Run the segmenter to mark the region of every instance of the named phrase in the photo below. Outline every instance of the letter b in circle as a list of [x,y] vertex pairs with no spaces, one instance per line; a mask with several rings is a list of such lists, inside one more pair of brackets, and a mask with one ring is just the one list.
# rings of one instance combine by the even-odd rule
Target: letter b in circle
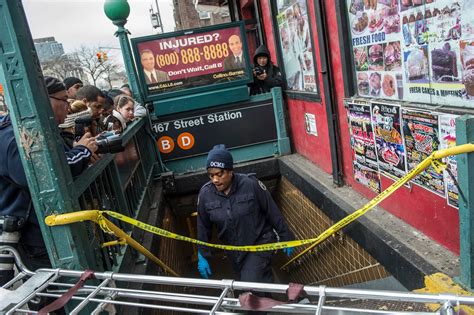
[[175,144],[172,138],[168,136],[162,136],[157,140],[157,144],[160,152],[166,154],[166,153],[170,153],[174,150]]

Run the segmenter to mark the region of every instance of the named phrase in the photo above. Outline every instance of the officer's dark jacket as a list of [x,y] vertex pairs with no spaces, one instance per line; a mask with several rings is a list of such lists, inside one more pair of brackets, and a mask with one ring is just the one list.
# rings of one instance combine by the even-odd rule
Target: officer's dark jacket
[[[27,182],[19,154],[18,149],[14,136],[13,129],[9,116],[0,117],[0,144],[3,148],[0,152],[0,215],[6,215],[17,216],[19,211],[21,216],[27,215],[26,214],[30,200],[29,194],[22,192],[28,190],[28,186]],[[10,180],[16,184],[16,186],[11,184]],[[9,178],[10,181],[6,181],[5,177]]]
[[[207,242],[211,240],[212,224],[216,226],[219,239],[225,244],[232,245],[249,245],[262,244],[277,241],[273,229],[277,232],[281,241],[293,240],[294,236],[289,230],[281,213],[265,186],[252,175],[234,173],[231,190],[228,195],[217,191],[214,185],[210,181],[201,188],[198,200],[198,239]],[[242,252],[236,252],[231,254],[237,263],[246,255]],[[204,256],[209,256],[208,247],[199,247]]]
[[[33,246],[44,246],[35,212],[31,204],[31,198],[29,193],[27,181],[21,160],[19,154],[18,147],[14,136],[13,127],[11,123],[10,116],[0,116],[0,212],[0,216],[12,216],[24,218],[29,214],[27,224],[23,229],[29,233],[22,233],[22,238],[20,242]],[[67,160],[73,176],[77,176],[87,167],[91,154],[89,150],[83,146],[77,146],[69,149],[65,143],[64,146]]]

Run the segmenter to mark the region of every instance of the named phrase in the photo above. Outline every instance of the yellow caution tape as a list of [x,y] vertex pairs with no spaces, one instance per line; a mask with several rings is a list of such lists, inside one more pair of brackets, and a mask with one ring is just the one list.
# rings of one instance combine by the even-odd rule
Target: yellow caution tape
[[163,229],[150,225],[129,217],[113,211],[102,211],[112,217],[137,227],[141,229],[164,237],[196,244],[230,251],[246,251],[250,252],[267,251],[300,246],[313,243],[316,239],[297,240],[284,242],[272,243],[258,245],[242,246],[235,246],[209,243],[201,241],[188,237],[173,233]]
[[322,233],[318,237],[309,239],[245,246],[236,246],[216,244],[212,244],[170,232],[166,230],[150,225],[129,217],[113,211],[90,210],[51,216],[48,216],[45,220],[48,225],[58,225],[89,220],[97,222],[104,231],[108,233],[113,233],[117,235],[115,229],[111,229],[111,223],[102,215],[105,214],[122,221],[154,234],[169,238],[215,248],[233,251],[246,251],[251,252],[268,251],[311,244],[311,245],[287,262],[282,268],[286,267],[313,248],[370,210],[424,170],[431,165],[437,170],[442,170],[444,165],[436,160],[452,155],[471,152],[474,152],[474,144],[466,144],[446,149],[435,151],[412,170],[403,177],[395,182],[388,188],[382,192],[361,208],[337,222]]
[[340,220],[317,237],[313,244],[295,256],[281,267],[282,269],[287,267],[313,248],[324,241],[332,235],[366,213],[382,201],[391,195],[395,191],[431,165],[437,170],[442,171],[442,166],[444,163],[437,161],[443,158],[452,155],[473,152],[474,150],[474,144],[465,144],[441,150],[439,150],[434,152],[403,177],[398,180],[358,210]]
[[69,224],[77,222],[90,221],[97,223],[106,233],[113,234],[118,237],[118,241],[107,242],[101,245],[104,247],[114,245],[114,243],[121,244],[124,242],[131,246],[161,267],[162,267],[165,272],[174,276],[179,277],[179,274],[177,273],[130,236],[103,216],[103,211],[97,210],[85,210],[76,212],[47,216],[45,219],[45,223],[49,226],[55,226]]

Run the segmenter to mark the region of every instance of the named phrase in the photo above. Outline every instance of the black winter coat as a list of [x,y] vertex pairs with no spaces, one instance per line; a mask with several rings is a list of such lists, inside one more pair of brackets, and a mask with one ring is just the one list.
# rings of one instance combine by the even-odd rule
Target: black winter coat
[[274,87],[284,87],[284,85],[280,70],[277,66],[273,65],[270,54],[267,48],[262,44],[255,52],[253,59],[255,67],[257,64],[258,66],[257,59],[260,56],[266,56],[268,59],[266,66],[260,68],[263,68],[267,74],[267,78],[264,80],[260,80],[253,76],[253,82],[249,84],[250,90],[250,95],[255,95],[264,93],[268,93]]
[[[293,240],[294,236],[289,229],[280,211],[265,186],[252,175],[234,173],[231,190],[228,195],[218,191],[210,181],[201,188],[198,199],[198,215],[197,224],[199,241],[211,242],[212,225],[216,226],[217,236],[224,244],[237,246],[262,244],[276,242],[276,237],[273,229],[277,232],[281,241]],[[228,254],[236,264],[241,263],[247,252],[233,251]],[[199,250],[205,257],[210,255],[207,247],[199,246]]]

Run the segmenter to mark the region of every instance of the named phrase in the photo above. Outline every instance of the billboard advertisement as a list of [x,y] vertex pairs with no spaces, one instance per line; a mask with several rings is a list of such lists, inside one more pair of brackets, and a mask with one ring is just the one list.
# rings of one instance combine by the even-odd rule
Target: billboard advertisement
[[245,34],[241,23],[231,23],[222,25],[204,28],[133,39],[135,58],[139,77],[146,96],[157,99],[173,96],[169,92],[194,93],[200,89],[219,88],[237,83],[244,84],[250,81],[250,74],[249,69],[250,61],[246,47]]

